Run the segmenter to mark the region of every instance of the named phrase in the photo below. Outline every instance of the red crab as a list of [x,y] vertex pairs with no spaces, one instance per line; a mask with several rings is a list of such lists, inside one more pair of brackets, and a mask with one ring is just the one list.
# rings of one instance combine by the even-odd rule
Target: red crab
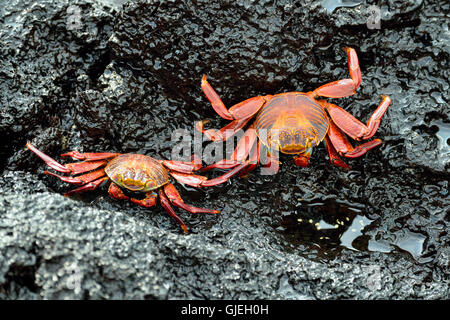
[[[50,167],[59,172],[68,174],[72,176],[63,176],[46,171],[44,173],[57,177],[65,182],[83,186],[65,193],[66,196],[76,193],[92,190],[111,180],[108,191],[111,197],[116,199],[129,200],[143,207],[151,207],[155,205],[159,194],[161,204],[168,214],[176,220],[186,234],[188,229],[184,222],[177,216],[170,204],[174,205],[192,213],[207,213],[216,214],[220,211],[194,207],[184,203],[174,185],[170,183],[169,174],[179,182],[196,187],[206,187],[223,183],[244,167],[240,166],[219,177],[209,180],[203,176],[193,174],[193,172],[201,168],[201,164],[196,164],[197,161],[187,162],[163,160],[158,160],[146,155],[128,153],[124,154],[116,153],[80,153],[76,151],[71,151],[60,156],[69,157],[84,161],[62,165],[27,142],[26,147],[38,156]],[[144,199],[131,198],[123,192],[121,188],[134,192],[139,192],[145,194]]]
[[302,167],[308,166],[312,148],[324,140],[331,163],[344,168],[350,168],[337,154],[349,158],[360,157],[369,150],[381,144],[381,139],[374,139],[353,147],[346,135],[357,141],[370,139],[376,132],[382,117],[385,113],[391,101],[388,96],[382,96],[382,102],[371,116],[366,125],[362,123],[349,113],[341,108],[324,100],[316,100],[317,97],[341,98],[354,95],[361,82],[361,74],[357,55],[355,50],[351,48],[345,48],[347,56],[350,78],[328,83],[310,92],[290,92],[278,94],[253,97],[237,104],[227,109],[216,92],[206,80],[206,75],[202,77],[201,87],[217,114],[223,118],[232,121],[222,129],[218,130],[211,129],[205,130],[204,125],[208,121],[198,121],[195,128],[203,133],[212,141],[225,141],[241,129],[256,115],[256,119],[238,142],[231,159],[224,159],[203,169],[207,170],[213,168],[229,169],[244,163],[248,156],[247,167],[241,174],[254,169],[260,161],[260,150],[263,145],[268,149],[268,164],[272,173],[278,172],[279,166],[279,161],[272,151],[277,149],[283,153],[296,155],[294,159],[295,164]]

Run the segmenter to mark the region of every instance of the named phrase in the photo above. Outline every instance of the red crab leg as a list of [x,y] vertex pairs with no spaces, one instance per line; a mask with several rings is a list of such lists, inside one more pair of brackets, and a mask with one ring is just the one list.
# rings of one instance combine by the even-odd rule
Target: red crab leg
[[191,162],[177,161],[163,160],[162,162],[164,166],[165,166],[170,170],[179,171],[177,172],[186,173],[191,173],[198,170],[202,168],[202,164],[196,160],[195,160]]
[[382,95],[383,100],[374,112],[369,119],[367,123],[367,127],[369,131],[363,138],[364,139],[369,139],[375,134],[379,127],[382,118],[386,112],[391,102],[391,100],[388,96]]
[[382,144],[382,141],[379,139],[376,139],[372,140],[357,146],[351,151],[344,154],[345,157],[350,158],[356,158],[361,156],[365,154],[365,153],[373,148],[378,146]]
[[224,169],[228,169],[233,168],[244,162],[247,158],[257,138],[256,132],[254,128],[249,128],[239,140],[237,146],[234,151],[231,157],[231,160],[223,159],[213,164],[202,169],[201,171],[206,171],[215,168]]
[[170,175],[175,178],[178,182],[195,187],[200,187],[202,183],[208,179],[207,177],[199,175],[170,171]]
[[208,171],[215,168],[222,169],[230,169],[235,167],[240,164],[240,162],[235,160],[222,159],[222,160],[203,168],[200,170],[201,172]]
[[131,198],[130,200],[134,203],[140,206],[147,208],[152,207],[156,205],[157,198],[157,194],[153,192],[147,192],[146,195],[147,196],[143,199],[138,200],[140,199]]
[[109,195],[115,199],[122,200],[128,200],[129,198],[129,197],[125,195],[121,189],[114,183],[111,183],[108,189],[108,191]]
[[235,175],[243,169],[248,165],[249,161],[247,161],[238,165],[231,170],[227,172],[221,176],[208,180],[207,177],[202,176],[198,175],[181,173],[175,172],[169,172],[178,182],[189,185],[195,187],[206,187],[218,185],[228,181],[231,177]]
[[237,144],[237,146],[233,153],[231,157],[232,160],[236,160],[241,162],[246,160],[252,149],[257,139],[256,129],[250,127],[239,140]]
[[327,136],[326,135],[324,140],[328,154],[330,162],[334,165],[337,166],[347,169],[351,168],[342,160],[340,158],[334,147],[334,144],[331,142],[329,137]]
[[251,118],[240,120],[234,120],[224,127],[218,130],[214,129],[204,129],[204,125],[210,121],[208,120],[203,120],[196,122],[195,127],[196,130],[204,134],[209,140],[214,141],[225,141],[231,137],[235,134],[246,125]]
[[65,196],[69,196],[75,193],[79,193],[87,191],[90,191],[95,189],[101,185],[106,181],[108,181],[109,178],[108,177],[104,177],[97,180],[87,183],[87,184],[75,189],[68,192],[63,195]]
[[160,202],[162,206],[169,215],[175,219],[182,229],[185,234],[189,233],[188,232],[188,229],[186,225],[176,214],[171,206],[169,201],[165,195],[162,189],[161,188],[159,192],[160,198]]
[[344,133],[330,120],[330,125],[328,133],[327,132],[328,137],[334,148],[339,154],[343,155],[348,158],[354,158],[359,157],[365,154],[366,152],[382,143],[380,139],[375,139],[364,143],[354,148],[348,140]]
[[329,103],[321,103],[327,110],[331,117],[334,123],[344,132],[352,138],[356,140],[365,139],[369,139],[374,135],[378,128],[382,117],[385,113],[391,101],[389,97],[383,95],[383,100],[374,112],[367,123],[367,125],[365,125],[348,112],[337,106],[333,104]]
[[[225,182],[233,176],[250,165],[250,161],[245,161],[254,147],[257,140],[256,130],[252,127],[250,127],[239,140],[237,146],[232,155],[230,160],[225,159],[218,162],[205,168],[205,169],[216,168],[220,168],[224,169],[226,168],[233,167],[233,169],[229,171],[225,174],[219,177],[203,182],[202,182],[201,186],[211,186],[220,184]],[[256,158],[258,158],[258,155],[253,156],[252,162],[255,162]],[[254,170],[253,164],[251,170]]]
[[280,161],[279,161],[278,157],[270,153],[270,150],[267,150],[266,157],[264,165],[264,171],[266,175],[273,175],[277,173],[278,174]]
[[54,169],[59,172],[66,173],[70,173],[71,171],[70,169],[62,165],[41,151],[34,147],[31,143],[27,142],[26,145],[27,148],[34,153],[40,158],[50,167]]
[[298,155],[294,157],[294,162],[297,166],[302,167],[308,167],[311,154],[312,148],[309,148],[306,152]]
[[74,163],[65,164],[64,166],[70,169],[70,174],[74,175],[90,171],[101,167],[106,165],[109,162],[105,160],[97,160],[95,161],[89,161]]
[[220,211],[211,209],[201,208],[196,207],[186,204],[182,199],[179,193],[173,185],[173,184],[169,183],[164,186],[164,191],[165,195],[166,195],[171,203],[191,213],[205,213],[216,214],[220,213]]
[[121,154],[119,153],[81,153],[77,151],[71,151],[60,155],[62,156],[60,157],[71,157],[78,160],[88,160],[86,161],[102,160],[112,158],[117,156]]
[[196,122],[195,127],[196,130],[204,134],[209,140],[217,142],[218,141],[225,141],[231,137],[235,134],[246,125],[251,118],[248,118],[243,120],[234,120],[224,127],[218,130],[214,129],[209,129],[205,130],[204,125],[210,121],[208,120],[204,120]]
[[253,149],[249,159],[249,165],[241,171],[239,176],[242,177],[244,176],[251,171],[252,171],[256,168],[259,163],[260,159],[260,155],[261,143],[259,140],[253,147]]
[[352,145],[348,140],[345,134],[336,126],[332,120],[330,122],[329,129],[327,133],[329,139],[333,146],[335,151],[342,155],[353,150],[355,150],[354,149]]
[[361,83],[361,73],[359,65],[358,58],[356,52],[353,48],[346,48],[349,71],[351,79],[345,79],[332,82],[326,84],[321,86],[311,93],[312,97],[321,96],[333,98],[340,98],[349,96],[354,94]]
[[233,106],[227,110],[219,96],[211,86],[208,82],[205,74],[202,78],[201,85],[202,89],[214,109],[218,115],[225,119],[229,120],[246,119],[252,116],[262,107],[266,100],[266,97],[259,96],[248,99]]
[[206,187],[218,185],[223,183],[227,181],[242,170],[249,165],[249,161],[248,160],[243,163],[239,165],[227,172],[221,176],[202,182],[200,186],[202,187]]
[[73,184],[79,184],[79,185],[87,183],[97,179],[106,175],[104,169],[98,169],[100,170],[93,171],[83,175],[75,177],[67,176],[62,176],[48,171],[44,171],[44,174],[46,174],[54,176],[65,182]]
[[88,161],[75,163],[71,163],[63,165],[59,163],[50,157],[39,150],[29,143],[26,144],[27,148],[37,155],[49,166],[59,172],[65,173],[76,174],[82,173],[96,169],[107,164],[107,160]]

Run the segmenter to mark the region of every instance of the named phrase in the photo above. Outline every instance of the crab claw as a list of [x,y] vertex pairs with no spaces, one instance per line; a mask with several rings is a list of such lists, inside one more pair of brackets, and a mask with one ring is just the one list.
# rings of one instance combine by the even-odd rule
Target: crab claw
[[72,171],[71,170],[57,162],[57,161],[45,154],[41,151],[34,147],[31,143],[27,142],[26,145],[27,148],[34,153],[40,158],[50,167],[54,169],[59,172],[65,173],[69,173]]

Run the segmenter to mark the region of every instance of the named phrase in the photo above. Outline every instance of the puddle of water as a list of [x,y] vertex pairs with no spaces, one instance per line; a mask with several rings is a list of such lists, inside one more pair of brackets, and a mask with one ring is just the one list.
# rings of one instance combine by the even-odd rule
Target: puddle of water
[[330,257],[339,253],[342,248],[349,248],[353,250],[360,250],[354,244],[355,240],[362,235],[362,229],[374,222],[364,216],[364,206],[360,204],[353,204],[345,201],[334,199],[316,199],[309,201],[302,201],[297,210],[297,214],[284,216],[281,222],[288,240],[292,245],[305,245],[309,246],[315,250],[320,257],[322,255]]
[[339,8],[340,7],[354,7],[361,4],[362,3],[361,1],[345,0],[323,0],[321,3],[322,7],[326,9],[329,14],[333,13],[335,9]]
[[423,250],[423,246],[426,236],[419,233],[415,233],[408,230],[403,230],[395,234],[396,238],[393,244],[403,250],[409,252],[417,261],[421,257]]
[[413,258],[419,262],[427,262],[422,257],[426,236],[406,230],[391,233],[391,239],[374,240],[371,235],[365,235],[365,230],[376,221],[365,217],[364,205],[351,203],[334,199],[316,199],[309,202],[302,201],[295,214],[284,216],[281,222],[287,240],[295,247],[307,247],[316,254],[318,258],[323,257],[332,258],[340,253],[343,248],[358,251],[389,253],[399,252],[396,248],[410,253]]
[[386,253],[390,253],[394,248],[391,246],[389,242],[385,241],[379,241],[370,239],[368,243],[368,250],[371,251]]
[[354,240],[363,235],[363,231],[365,227],[370,225],[373,221],[364,216],[357,215],[353,220],[351,225],[349,227],[342,235],[340,239],[341,241],[341,245],[349,249],[356,250],[358,250],[353,245]]
[[439,150],[445,154],[448,154],[450,151],[450,125],[449,123],[445,123],[441,121],[437,121],[432,124],[437,126],[439,130],[436,134],[439,140],[439,147],[438,145]]

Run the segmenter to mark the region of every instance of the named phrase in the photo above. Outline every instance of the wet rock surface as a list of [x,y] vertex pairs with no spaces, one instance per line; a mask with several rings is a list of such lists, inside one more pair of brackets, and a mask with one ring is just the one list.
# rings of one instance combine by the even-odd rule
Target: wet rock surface
[[[446,1],[389,1],[383,6],[371,1],[355,6],[334,8],[331,2],[255,1],[182,1],[121,3],[124,1],[40,1],[33,4],[17,0],[0,7],[0,134],[3,138],[0,153],[0,298],[5,299],[79,298],[168,299],[178,298],[211,299],[265,298],[276,299],[449,299],[449,178],[449,54],[448,17],[450,6]],[[138,152],[165,159],[171,156],[173,129],[183,128],[193,132],[193,121],[210,117],[216,127],[227,124],[214,113],[199,87],[203,72],[228,106],[255,95],[307,90],[349,76],[343,46],[357,49],[364,82],[353,97],[331,100],[365,122],[380,101],[380,94],[389,95],[393,101],[376,135],[384,144],[361,158],[349,161],[352,169],[346,172],[330,165],[323,145],[315,147],[309,168],[296,168],[290,156],[283,156],[281,170],[276,176],[262,176],[257,169],[245,179],[235,178],[225,185],[203,190],[176,185],[187,203],[221,210],[221,215],[192,215],[178,211],[192,231],[185,236],[161,207],[145,209],[109,198],[105,189],[68,199],[61,195],[71,187],[42,174],[45,165],[24,147],[27,140],[54,157],[69,150],[88,151]],[[373,13],[373,4],[381,11],[380,29],[369,29],[366,23]]]

